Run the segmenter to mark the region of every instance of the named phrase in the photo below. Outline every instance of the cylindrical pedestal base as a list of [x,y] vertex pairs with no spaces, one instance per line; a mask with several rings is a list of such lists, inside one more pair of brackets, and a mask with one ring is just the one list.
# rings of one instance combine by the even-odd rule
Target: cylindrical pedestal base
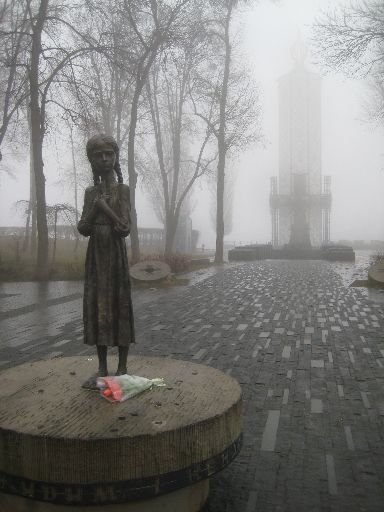
[[241,388],[234,379],[210,367],[168,358],[136,357],[127,358],[131,374],[149,378],[163,376],[166,386],[149,390],[121,403],[110,404],[96,392],[82,389],[81,385],[92,372],[95,362],[89,358],[72,357],[28,363],[3,372],[0,393],[0,494],[0,512],[106,511],[117,512],[198,512],[207,498],[209,477],[226,467],[237,455],[241,447]]
[[85,507],[56,505],[49,503],[27,499],[18,496],[0,493],[0,512],[182,512],[196,512],[200,511],[207,499],[209,491],[209,478],[195,484],[155,498],[121,504],[101,506],[94,507],[90,506]]

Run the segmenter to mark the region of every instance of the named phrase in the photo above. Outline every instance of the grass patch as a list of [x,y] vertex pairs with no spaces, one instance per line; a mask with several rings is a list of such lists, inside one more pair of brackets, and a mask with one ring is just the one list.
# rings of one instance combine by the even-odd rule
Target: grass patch
[[[0,237],[0,281],[4,282],[19,281],[34,281],[36,278],[36,257],[28,250],[24,251],[22,245],[24,240],[11,236],[6,237]],[[49,239],[49,280],[82,280],[84,276],[84,266],[87,243],[87,241],[80,240],[77,246],[75,240],[57,240],[56,254],[53,262],[53,240]]]
[[370,256],[370,264],[373,265],[383,262],[384,262],[384,253],[382,252],[377,252],[377,253]]
[[[36,281],[36,257],[29,251],[23,251],[23,238],[14,236],[2,236],[0,240],[0,282],[29,281]],[[76,246],[76,240],[57,240],[55,257],[53,262],[53,240],[49,239],[49,280],[83,280],[84,274],[85,258],[88,240],[81,239]],[[162,288],[185,285],[189,283],[189,279],[175,276],[174,274],[184,274],[192,270],[206,268],[207,264],[195,265],[190,255],[182,254],[175,254],[167,258],[160,254],[145,254],[141,256],[142,261],[152,260],[163,261],[169,264],[173,274],[160,281],[145,283],[134,282],[134,286],[147,288],[156,287]]]

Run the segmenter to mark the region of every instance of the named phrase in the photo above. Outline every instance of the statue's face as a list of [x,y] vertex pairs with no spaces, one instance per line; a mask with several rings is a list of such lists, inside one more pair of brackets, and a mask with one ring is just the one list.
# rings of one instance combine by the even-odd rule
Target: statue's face
[[91,163],[93,168],[99,176],[103,176],[113,171],[116,159],[116,155],[112,147],[108,144],[100,143],[93,150],[91,156]]

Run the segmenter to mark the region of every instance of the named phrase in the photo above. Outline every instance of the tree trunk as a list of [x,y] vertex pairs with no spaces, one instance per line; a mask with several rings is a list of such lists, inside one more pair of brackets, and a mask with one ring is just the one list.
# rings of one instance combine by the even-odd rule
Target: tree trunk
[[224,194],[225,178],[226,144],[226,112],[228,89],[231,55],[231,47],[229,37],[229,29],[233,5],[230,1],[226,18],[225,31],[225,56],[223,77],[220,100],[220,113],[218,137],[218,155],[217,178],[217,201],[216,224],[216,249],[214,262],[219,264],[223,263],[224,243]]
[[173,252],[173,247],[177,228],[178,222],[178,218],[174,215],[171,214],[167,216],[167,219],[165,229],[166,227],[165,246],[164,253],[165,257],[166,257],[170,256]]
[[141,93],[142,87],[139,80],[137,80],[131,107],[131,115],[128,142],[128,171],[131,206],[131,233],[130,231],[131,244],[132,262],[135,263],[140,260],[140,252],[138,232],[136,206],[135,202],[136,194],[137,174],[135,168],[135,135],[137,122],[138,106],[139,98]]
[[52,266],[55,262],[56,251],[57,239],[57,222],[58,214],[57,210],[55,210],[54,219],[54,240],[52,258]]
[[169,255],[172,249],[172,243],[170,247],[168,239],[168,227],[170,223],[169,219],[170,215],[170,208],[169,185],[167,173],[165,167],[162,134],[162,130],[157,98],[157,84],[156,82],[157,76],[155,76],[153,82],[153,92],[152,94],[150,83],[147,83],[147,93],[150,109],[154,131],[158,161],[161,175],[164,204],[164,230],[165,234],[164,253],[165,256]]
[[[74,190],[75,212],[75,222],[77,227],[79,221],[78,202],[78,190],[77,175],[77,171],[75,155],[74,147],[73,134],[72,132],[73,128],[70,124],[70,132],[71,150],[73,170]],[[75,229],[75,234],[76,240],[74,250],[75,253],[78,249],[79,239],[79,233],[77,229]]]
[[18,264],[20,261],[20,239],[18,235],[16,235],[15,239],[16,243],[15,248],[15,259]]
[[29,73],[30,91],[31,132],[33,151],[33,166],[35,178],[36,190],[36,201],[37,213],[36,211],[38,239],[36,276],[40,280],[44,280],[48,278],[48,234],[46,212],[45,185],[45,179],[43,167],[43,159],[42,150],[44,134],[44,121],[42,118],[39,100],[39,64],[42,47],[41,46],[41,36],[46,18],[49,0],[41,0],[38,14],[36,22],[33,27],[32,39],[31,60]]
[[35,256],[37,249],[37,230],[36,199],[35,180],[34,176],[33,167],[31,169],[31,177],[32,181],[31,186],[30,200],[31,206],[31,212],[32,216],[31,221],[30,246],[30,253]]
[[29,142],[30,143],[29,152],[30,181],[30,189],[29,206],[31,214],[31,224],[29,246],[30,250],[30,254],[34,256],[36,254],[37,244],[37,232],[36,209],[36,190],[34,169],[33,150],[31,119],[30,101],[29,99],[27,108],[28,116]]
[[23,245],[22,249],[24,253],[25,252],[29,249],[28,248],[30,240],[30,231],[31,211],[31,202],[29,201],[27,216],[26,220],[25,233]]
[[217,197],[216,220],[216,242],[215,263],[223,263],[224,243],[224,193],[225,171],[225,151],[221,150],[220,152],[220,143],[219,146],[219,158],[217,172]]
[[[136,205],[135,201],[136,195],[137,174],[135,168],[135,140],[138,112],[139,101],[142,90],[148,77],[149,72],[157,53],[160,43],[160,42],[152,49],[150,54],[144,57],[142,63],[139,67],[131,107],[130,124],[128,138],[128,172],[130,193],[131,205],[131,250],[133,263],[140,261],[140,251],[138,231]],[[144,66],[143,64],[147,58],[147,62]]]

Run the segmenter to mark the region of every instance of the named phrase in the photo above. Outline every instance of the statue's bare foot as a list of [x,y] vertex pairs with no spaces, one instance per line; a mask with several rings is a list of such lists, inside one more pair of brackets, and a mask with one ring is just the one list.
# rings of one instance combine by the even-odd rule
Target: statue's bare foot
[[97,386],[97,378],[100,377],[104,377],[108,375],[108,372],[106,368],[99,368],[98,372],[90,377],[82,384],[82,388],[87,389],[93,390],[97,390],[101,389]]
[[118,367],[118,368],[115,375],[118,376],[127,374],[127,367]]
[[97,386],[97,379],[99,376],[100,375],[96,374],[87,379],[82,385],[82,388],[92,390],[99,390],[99,388]]
[[98,377],[103,377],[108,376],[108,371],[106,367],[99,367],[98,371],[96,375]]

